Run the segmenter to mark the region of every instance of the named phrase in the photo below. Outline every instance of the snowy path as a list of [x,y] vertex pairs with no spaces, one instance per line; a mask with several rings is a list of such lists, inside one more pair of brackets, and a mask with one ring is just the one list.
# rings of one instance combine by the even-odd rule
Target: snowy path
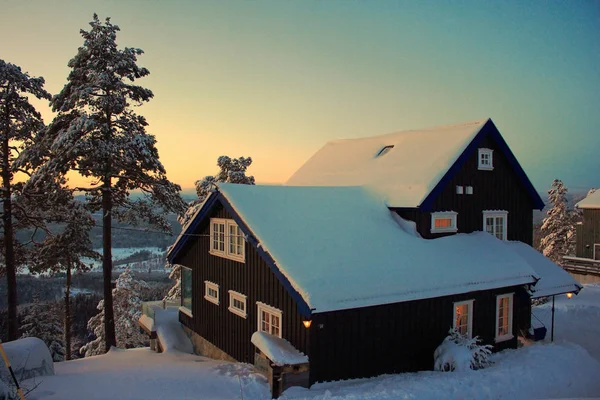
[[170,353],[178,351],[188,354],[193,354],[193,347],[190,341],[179,322],[178,315],[178,309],[174,307],[168,308],[165,310],[159,307],[154,307],[155,313],[155,318],[154,323],[156,327],[157,335],[165,353]]

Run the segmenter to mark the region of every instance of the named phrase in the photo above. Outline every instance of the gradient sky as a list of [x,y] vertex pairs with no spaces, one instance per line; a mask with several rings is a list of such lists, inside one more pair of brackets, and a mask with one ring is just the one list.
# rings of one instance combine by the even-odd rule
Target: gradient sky
[[[218,155],[252,156],[255,161],[249,172],[260,182],[283,182],[328,140],[378,135],[395,131],[491,117],[539,191],[547,188],[555,177],[563,180],[568,187],[582,189],[600,185],[600,1],[505,1],[501,2],[459,1],[229,1],[157,1],[0,1],[0,58],[20,66],[34,76],[45,76],[47,90],[57,94],[66,82],[69,61],[83,42],[78,29],[88,29],[94,12],[120,26],[118,45],[143,48],[140,64],[150,69],[150,76],[137,82],[153,90],[156,98],[136,111],[148,118],[149,132],[157,136],[159,153],[171,180],[186,188],[205,175],[214,174]],[[45,102],[36,103],[48,122],[53,117]]]

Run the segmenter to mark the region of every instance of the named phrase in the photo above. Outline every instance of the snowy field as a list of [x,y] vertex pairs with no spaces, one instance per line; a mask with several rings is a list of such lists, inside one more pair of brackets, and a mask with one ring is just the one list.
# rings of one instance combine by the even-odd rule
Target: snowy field
[[[349,399],[528,399],[600,397],[600,285],[587,285],[580,295],[568,300],[565,295],[557,297],[555,343],[538,343],[516,350],[507,350],[493,356],[494,365],[483,370],[460,373],[423,372],[381,376],[376,378],[316,384],[311,389],[297,388],[288,389],[281,398],[286,400]],[[69,399],[247,399],[269,399],[268,385],[263,376],[253,373],[250,365],[224,362],[181,353],[175,350],[159,355],[147,349],[129,350],[113,350],[106,355],[55,364],[56,375],[24,381],[24,387],[38,386],[28,395],[31,400]],[[533,309],[549,328],[550,304]]]
[[[150,252],[154,256],[160,256],[165,252],[158,247],[130,247],[126,248],[112,248],[112,257],[114,261],[121,260],[137,252],[146,251]],[[92,264],[92,268],[101,268],[102,264],[102,260],[93,260],[86,258],[82,259],[82,261]],[[97,248],[93,250],[100,254],[104,253],[103,252],[103,248]]]

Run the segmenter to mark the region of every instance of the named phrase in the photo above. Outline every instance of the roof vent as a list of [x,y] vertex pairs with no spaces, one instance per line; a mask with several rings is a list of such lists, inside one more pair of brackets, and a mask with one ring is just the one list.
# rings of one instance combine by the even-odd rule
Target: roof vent
[[388,145],[384,147],[383,147],[376,156],[376,158],[384,155],[388,153],[394,146],[395,145]]

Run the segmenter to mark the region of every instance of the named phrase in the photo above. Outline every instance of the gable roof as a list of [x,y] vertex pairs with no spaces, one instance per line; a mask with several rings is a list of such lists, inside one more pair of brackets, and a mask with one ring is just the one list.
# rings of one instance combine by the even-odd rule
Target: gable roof
[[[302,187],[219,184],[220,193],[233,210],[234,218],[242,222],[241,227],[257,239],[256,247],[267,254],[283,278],[314,312],[322,312],[421,299],[495,288],[535,283],[538,276],[523,259],[507,249],[504,243],[485,233],[461,234],[433,240],[422,239],[404,230],[395,220],[394,214],[374,195],[361,187]],[[172,250],[168,257],[172,260],[176,255]],[[211,194],[215,199],[219,194]]]
[[600,189],[599,189],[594,192],[590,194],[587,195],[585,199],[582,200],[576,204],[576,207],[582,209],[600,209]]
[[434,200],[448,182],[477,148],[478,144],[485,135],[491,135],[498,145],[531,197],[536,208],[541,209],[545,206],[542,200],[490,118],[472,122],[415,130],[409,130],[378,136],[364,138],[330,141],[315,154],[287,180],[286,185],[297,186],[367,186],[382,195],[388,207],[396,208],[411,207],[419,207],[425,210],[430,209]]

